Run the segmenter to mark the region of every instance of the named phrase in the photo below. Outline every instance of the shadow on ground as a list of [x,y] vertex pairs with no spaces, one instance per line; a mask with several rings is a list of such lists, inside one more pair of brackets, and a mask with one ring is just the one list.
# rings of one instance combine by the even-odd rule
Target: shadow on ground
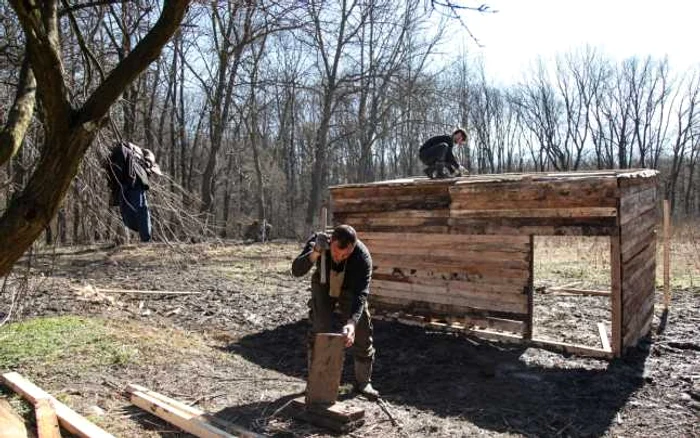
[[[527,357],[540,356],[527,362],[542,365],[528,365],[521,357],[526,351],[522,346],[511,346],[470,338],[460,335],[435,332],[391,322],[375,321],[375,341],[378,351],[373,379],[385,399],[393,403],[431,411],[440,417],[465,420],[481,428],[497,432],[507,432],[538,436],[599,436],[604,434],[630,396],[644,383],[643,372],[647,351],[633,351],[623,359],[611,361],[605,368],[595,361],[568,360],[557,354],[535,349],[527,349]],[[304,378],[306,371],[304,341],[307,324],[305,320],[247,336],[228,346],[228,350],[264,367],[292,376]],[[352,365],[347,357],[344,381],[350,381]]]

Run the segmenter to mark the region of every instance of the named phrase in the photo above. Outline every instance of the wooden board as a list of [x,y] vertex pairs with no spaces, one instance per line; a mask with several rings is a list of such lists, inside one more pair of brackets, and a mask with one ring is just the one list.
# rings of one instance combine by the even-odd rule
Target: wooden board
[[331,404],[336,402],[342,374],[344,355],[344,336],[334,333],[317,333],[315,337],[309,374],[306,390],[306,404]]
[[0,399],[0,438],[29,438],[29,434],[23,419],[19,416],[5,399]]
[[130,399],[133,404],[150,413],[176,426],[182,430],[201,438],[234,438],[235,435],[230,434],[205,421],[201,421],[194,415],[188,412],[182,410],[148,394],[136,391],[131,393]]
[[51,400],[60,424],[63,428],[73,434],[83,438],[114,438],[113,436],[89,421],[26,379],[16,372],[10,372],[2,375],[2,379],[4,383],[33,404],[36,404],[38,400],[45,399]]
[[287,409],[288,414],[294,418],[302,420],[323,428],[329,429],[337,433],[347,433],[361,426],[364,422],[364,410],[358,407],[348,405],[346,402],[338,402],[328,406],[310,405],[306,404],[304,398],[303,397],[292,400]]
[[184,420],[190,422],[202,423],[209,431],[213,427],[218,429],[218,426],[227,430],[221,432],[231,431],[237,436],[243,438],[261,438],[265,436],[246,429],[240,426],[211,415],[201,410],[177,400],[176,400],[137,384],[129,384],[125,391],[130,394],[136,394],[136,397],[145,400],[156,400],[168,406],[171,413]]
[[61,436],[57,415],[50,400],[46,399],[39,399],[35,405],[35,415],[37,426],[38,438],[60,438]]

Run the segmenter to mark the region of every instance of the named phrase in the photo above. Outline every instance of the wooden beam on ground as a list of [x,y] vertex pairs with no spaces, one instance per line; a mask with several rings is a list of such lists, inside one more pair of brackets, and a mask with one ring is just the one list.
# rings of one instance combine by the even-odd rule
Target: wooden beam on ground
[[309,374],[306,391],[306,404],[331,404],[337,401],[342,372],[344,355],[344,339],[343,335],[335,333],[318,333],[315,337]]
[[61,438],[58,419],[52,403],[49,399],[39,399],[35,405],[35,415],[37,426],[38,438]]
[[664,308],[667,309],[670,307],[671,298],[670,281],[670,236],[671,232],[670,217],[670,205],[669,200],[665,199],[663,203],[663,229],[664,237],[663,235],[664,243],[663,268],[664,284]]
[[23,420],[14,410],[6,400],[0,398],[0,438],[29,438],[29,434]]
[[603,348],[603,350],[610,352],[612,351],[611,348],[605,327],[604,323],[600,322],[597,325]]
[[[185,431],[201,438],[237,436],[243,438],[262,438],[263,436],[242,427],[212,416],[201,410],[136,384],[129,384],[125,391],[130,394],[132,403],[139,407],[180,428]],[[220,429],[214,422],[231,431],[234,435],[229,434],[226,430]]]
[[15,372],[10,372],[2,375],[2,379],[5,385],[9,387],[29,401],[35,406],[39,400],[46,399],[50,400],[58,418],[60,425],[69,432],[81,438],[114,438],[114,436],[105,431],[83,417],[19,374]]
[[532,346],[562,353],[571,354],[587,357],[594,357],[604,359],[611,359],[613,355],[612,351],[607,351],[600,349],[577,344],[572,344],[546,340],[538,339],[533,339],[530,343]]
[[126,289],[97,288],[94,289],[97,291],[103,293],[114,293],[137,294],[162,295],[188,295],[201,294],[201,291],[178,291],[156,290],[148,290]]
[[601,290],[578,289],[568,288],[549,288],[548,291],[554,293],[558,294],[575,295],[581,295],[604,296],[611,296],[611,291]]
[[347,402],[337,402],[331,405],[306,404],[304,397],[299,397],[291,401],[288,407],[289,412],[293,418],[299,419],[321,427],[329,429],[337,433],[347,433],[363,424],[365,411],[361,408],[352,405]]

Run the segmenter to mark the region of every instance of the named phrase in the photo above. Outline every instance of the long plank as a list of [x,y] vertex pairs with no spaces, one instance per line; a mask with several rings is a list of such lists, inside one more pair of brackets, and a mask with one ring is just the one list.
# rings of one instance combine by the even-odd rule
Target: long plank
[[403,279],[391,278],[387,276],[375,275],[372,281],[372,286],[375,287],[393,288],[401,290],[409,290],[427,294],[436,293],[440,293],[453,294],[457,296],[489,296],[494,294],[513,295],[520,295],[524,294],[527,287],[527,282],[519,282],[515,284],[499,284],[479,283],[451,280],[415,278]]
[[0,438],[29,438],[29,433],[23,420],[14,410],[5,399],[0,399]]
[[395,267],[409,267],[412,269],[440,269],[457,270],[475,274],[486,275],[490,274],[521,278],[523,270],[527,272],[528,266],[527,260],[490,259],[480,260],[473,258],[466,260],[462,260],[452,257],[444,257],[413,254],[404,255],[402,254],[387,254],[379,253],[372,256],[373,264],[378,266]]
[[511,274],[517,274],[519,275],[503,276],[496,275],[485,277],[472,270],[468,271],[460,269],[432,268],[422,268],[391,266],[384,264],[378,265],[374,263],[373,278],[390,281],[432,282],[433,281],[453,281],[464,282],[466,288],[470,285],[484,285],[498,287],[510,287],[514,285],[524,287],[527,283],[527,274],[521,271],[509,272]]
[[370,303],[373,309],[378,312],[384,311],[391,312],[402,312],[410,314],[429,316],[433,316],[436,318],[460,318],[466,316],[473,316],[482,317],[485,315],[492,315],[495,317],[524,321],[527,317],[526,313],[509,312],[496,309],[480,308],[466,306],[439,304],[441,303],[419,301],[402,298],[395,298],[370,294]]
[[400,282],[394,281],[372,280],[372,288],[381,289],[390,289],[409,292],[414,295],[424,297],[428,299],[434,295],[444,295],[459,298],[479,298],[500,300],[508,302],[520,302],[526,293],[526,287],[512,287],[508,288],[498,287],[485,287],[485,284],[480,287],[463,287],[463,283],[459,282],[441,282],[445,284],[424,284],[412,282]]
[[620,251],[621,247],[620,238],[619,234],[611,236],[610,241],[611,287],[611,336],[612,352],[616,357],[620,357],[622,352],[622,301],[621,260],[621,255]]
[[451,244],[458,245],[462,244],[477,247],[481,244],[493,244],[502,245],[505,239],[513,247],[526,248],[529,244],[529,236],[509,236],[487,235],[428,235],[421,233],[411,233],[399,231],[393,232],[369,232],[359,234],[362,240],[382,241],[402,243],[403,242],[414,242],[421,245],[434,243],[437,244]]
[[35,415],[37,426],[38,438],[60,438],[61,436],[57,415],[50,400],[46,399],[39,399],[35,405]]
[[450,306],[457,306],[478,309],[490,310],[511,313],[526,314],[528,309],[527,306],[527,296],[523,295],[517,301],[513,300],[503,300],[501,296],[493,296],[492,298],[462,297],[457,297],[448,295],[436,294],[429,296],[393,289],[375,288],[374,293],[375,297],[384,297],[404,299],[408,301],[432,303]]
[[200,438],[233,438],[236,436],[224,431],[205,421],[200,420],[197,416],[179,409],[159,399],[147,394],[137,391],[130,393],[130,399],[133,404],[144,410],[149,412],[187,432]]
[[264,436],[251,431],[237,425],[211,415],[201,410],[177,400],[176,400],[137,384],[132,383],[127,386],[125,391],[130,394],[138,393],[138,397],[146,396],[159,401],[170,407],[173,413],[183,418],[189,418],[190,421],[195,420],[202,423],[210,423],[214,428],[218,424],[234,433],[241,438],[261,438]]
[[[533,235],[546,236],[605,236],[615,234],[615,227],[611,224],[614,218],[610,218],[610,224],[576,223],[564,223],[553,225],[533,223],[529,224],[521,223],[505,223],[505,219],[500,220],[495,222],[487,220],[466,220],[451,222],[449,225],[449,232],[456,234],[483,234],[525,236]],[[382,231],[380,228],[376,227],[371,231]],[[599,219],[591,219],[591,221],[596,221]]]
[[462,208],[463,203],[452,205],[450,212],[450,217],[497,218],[519,218],[523,217],[536,218],[579,218],[602,217],[616,217],[618,211],[613,207],[589,207],[567,208],[518,208],[484,209]]
[[39,399],[49,399],[52,403],[61,426],[69,432],[82,438],[114,438],[113,436],[86,419],[19,374],[15,372],[10,372],[2,375],[2,379],[4,383],[33,404],[36,404]]
[[334,333],[318,333],[315,337],[310,368],[306,390],[306,404],[334,404],[337,400],[342,373],[344,356],[344,336]]

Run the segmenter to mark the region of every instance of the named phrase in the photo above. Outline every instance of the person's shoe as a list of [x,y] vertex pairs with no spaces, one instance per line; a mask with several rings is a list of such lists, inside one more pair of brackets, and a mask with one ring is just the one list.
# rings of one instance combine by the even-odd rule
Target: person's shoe
[[370,382],[360,384],[356,384],[354,388],[356,392],[360,394],[365,396],[368,400],[373,401],[377,400],[379,397],[379,392],[374,388],[372,386]]

